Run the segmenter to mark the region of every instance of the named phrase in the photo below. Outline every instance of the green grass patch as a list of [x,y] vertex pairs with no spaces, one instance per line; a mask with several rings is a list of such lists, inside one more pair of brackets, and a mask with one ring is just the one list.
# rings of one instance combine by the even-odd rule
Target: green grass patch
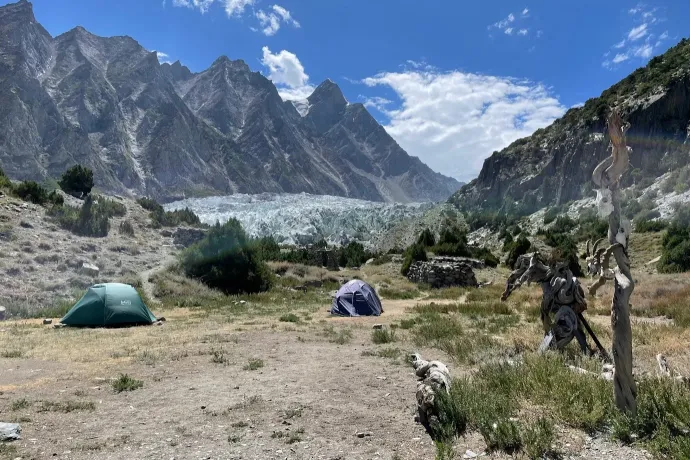
[[329,342],[334,343],[341,345],[348,343],[352,340],[353,336],[351,329],[342,329],[336,330],[331,324],[325,328],[321,335],[328,338]]
[[[545,355],[527,355],[522,365],[488,364],[480,367],[472,378],[455,379],[450,392],[439,399],[440,417],[439,425],[433,428],[437,438],[446,441],[470,429],[480,431],[490,448],[508,452],[523,451],[530,456],[549,453],[553,442],[553,422],[593,433],[611,431],[616,438],[624,442],[637,441],[652,451],[667,458],[689,458],[690,446],[686,434],[690,428],[690,389],[671,379],[649,379],[641,381],[638,387],[638,412],[635,418],[624,416],[616,409],[610,382],[588,375],[574,373],[567,368],[564,355],[549,354]],[[529,425],[515,420],[524,402],[546,414],[550,419],[539,419]],[[601,365],[583,358],[582,368]],[[556,399],[553,395],[568,395]]]
[[290,314],[284,314],[278,319],[282,322],[296,323],[300,323],[301,321],[299,317],[293,313],[288,313]]
[[375,329],[372,333],[372,341],[376,344],[384,344],[391,343],[397,340],[397,338],[394,330],[384,329]]
[[253,358],[248,361],[248,362],[243,368],[243,370],[252,371],[257,370],[264,367],[264,361],[260,359]]
[[378,293],[382,298],[392,300],[408,300],[418,298],[420,294],[419,290],[415,289],[409,290],[404,290],[389,288],[382,288],[378,290]]
[[121,374],[118,378],[112,382],[112,386],[115,392],[120,393],[126,391],[134,391],[143,387],[144,382],[131,377],[127,374]]
[[472,301],[474,302],[449,304],[440,304],[434,303],[417,305],[412,311],[422,314],[429,313],[436,313],[445,314],[454,313],[471,316],[512,315],[514,312],[508,303],[497,301]]

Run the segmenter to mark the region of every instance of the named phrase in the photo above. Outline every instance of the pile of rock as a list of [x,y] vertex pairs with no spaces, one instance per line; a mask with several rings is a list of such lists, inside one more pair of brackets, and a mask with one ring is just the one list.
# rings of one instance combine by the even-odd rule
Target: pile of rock
[[433,262],[438,263],[465,263],[476,269],[484,269],[486,266],[485,261],[466,257],[435,256],[433,259]]
[[472,265],[463,261],[445,261],[437,258],[430,261],[421,262],[419,261],[415,262],[411,265],[407,276],[410,281],[417,283],[422,283],[427,284],[434,288],[457,286],[477,287],[478,283],[474,273]]

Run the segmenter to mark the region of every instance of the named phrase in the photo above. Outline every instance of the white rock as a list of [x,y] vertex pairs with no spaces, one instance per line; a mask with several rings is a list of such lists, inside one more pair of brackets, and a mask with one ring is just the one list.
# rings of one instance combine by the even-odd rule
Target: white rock
[[82,265],[81,269],[81,273],[90,276],[95,277],[99,275],[100,269],[96,266],[95,265],[84,262]]

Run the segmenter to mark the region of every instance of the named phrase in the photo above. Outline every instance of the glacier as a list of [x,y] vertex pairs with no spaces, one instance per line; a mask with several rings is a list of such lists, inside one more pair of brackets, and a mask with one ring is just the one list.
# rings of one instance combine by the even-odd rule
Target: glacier
[[391,229],[404,220],[418,218],[434,206],[434,203],[387,203],[324,195],[262,193],[264,194],[239,194],[201,198],[190,198],[169,203],[163,206],[167,211],[189,208],[198,215],[201,221],[206,224],[225,223],[231,218],[237,219],[250,236],[258,237],[273,236],[280,244],[293,245],[306,245],[324,239],[330,244],[343,245],[356,241],[370,247],[377,236]]

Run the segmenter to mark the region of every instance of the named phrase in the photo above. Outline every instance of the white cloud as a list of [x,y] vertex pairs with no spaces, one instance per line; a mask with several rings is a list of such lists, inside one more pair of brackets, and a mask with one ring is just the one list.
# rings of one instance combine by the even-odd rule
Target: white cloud
[[224,6],[226,13],[229,17],[236,16],[241,16],[245,10],[248,6],[252,6],[255,2],[255,0],[224,0]]
[[529,20],[529,9],[525,8],[519,15],[517,18],[515,14],[511,13],[504,19],[487,27],[490,32],[495,29],[503,31],[505,35],[514,35],[525,36],[528,34],[529,28],[525,27],[521,27],[525,21]]
[[300,23],[294,19],[288,10],[278,5],[272,5],[272,10],[267,13],[262,10],[257,11],[254,16],[259,20],[262,31],[266,36],[271,36],[276,34],[280,28],[282,23],[291,24],[293,27],[300,28]]
[[493,24],[493,27],[500,29],[505,29],[510,23],[514,22],[515,18],[513,14],[511,13],[510,13],[507,18]]
[[153,50],[157,55],[158,61],[161,63],[166,63],[171,64],[173,61],[170,60],[168,54],[160,51],[154,50]]
[[612,62],[616,64],[622,62],[623,62],[629,59],[629,57],[627,54],[623,53],[619,53],[613,58]]
[[642,45],[634,49],[634,55],[638,57],[645,58],[649,58],[652,56],[653,52],[653,46],[648,43],[643,45]]
[[571,108],[580,108],[584,106],[586,104],[583,102],[579,102],[581,103],[577,103],[571,106]]
[[648,27],[646,23],[644,23],[639,26],[632,28],[628,34],[628,39],[632,41],[635,41],[640,39],[644,37],[648,33],[647,28]]
[[400,106],[392,109],[385,99],[368,99],[365,103],[383,112],[390,120],[385,128],[408,153],[417,156],[434,169],[466,181],[472,179],[480,170],[484,159],[494,151],[503,148],[516,139],[530,135],[537,129],[546,126],[565,112],[565,108],[543,85],[507,78],[466,73],[458,71],[447,72],[410,70],[396,73],[384,73],[365,79],[364,83],[371,87],[384,87],[392,89],[400,99]]
[[173,6],[178,7],[185,7],[194,9],[195,8],[199,10],[203,14],[207,12],[211,4],[213,4],[214,0],[173,0],[172,2]]
[[[238,17],[243,15],[247,7],[254,4],[256,0],[218,0],[219,2],[223,4],[225,11],[228,17]],[[207,12],[211,6],[216,0],[171,0],[174,7],[185,7],[193,9],[198,9],[203,14]]]
[[261,63],[269,70],[268,78],[276,85],[283,100],[298,100],[307,98],[313,92],[314,88],[309,82],[309,77],[300,61],[294,53],[284,50],[274,54],[266,45],[262,50],[263,55]]
[[634,24],[620,41],[611,46],[611,50],[616,50],[616,56],[612,60],[607,59],[608,53],[604,55],[605,60],[602,62],[602,66],[608,69],[614,69],[616,65],[629,60],[637,59],[644,60],[649,59],[668,37],[668,33],[664,32],[654,41],[654,37],[660,33],[657,29],[659,23],[665,20],[657,16],[658,8],[648,9],[646,5],[641,3],[633,8],[628,9],[628,12],[631,16]]

